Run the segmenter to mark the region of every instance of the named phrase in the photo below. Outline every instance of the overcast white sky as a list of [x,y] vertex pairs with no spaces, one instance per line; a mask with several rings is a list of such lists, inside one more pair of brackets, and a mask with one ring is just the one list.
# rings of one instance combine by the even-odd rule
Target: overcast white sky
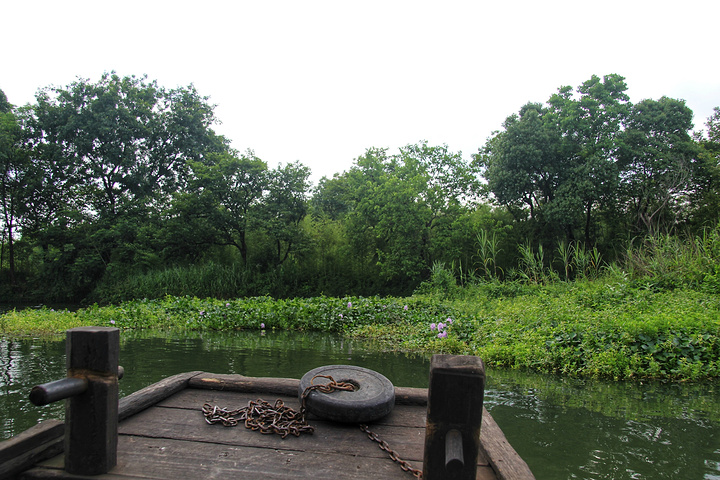
[[389,147],[392,154],[401,146],[427,140],[433,145],[446,144],[469,159],[506,118],[528,101],[545,102],[561,85],[577,86],[592,76],[616,73],[626,77],[631,102],[664,96],[684,99],[695,114],[695,128],[702,128],[713,107],[720,106],[720,62],[718,58],[720,2],[713,0],[508,1],[341,1],[171,1],[151,0],[97,1],[6,1],[2,5],[0,87],[15,106],[33,102],[36,90],[52,85],[64,87],[79,77],[97,81],[104,72],[143,76],[169,88],[192,84],[216,106],[216,115],[223,124],[213,127],[241,151],[250,148],[271,167],[299,160],[312,169],[312,181],[344,171],[369,147]]

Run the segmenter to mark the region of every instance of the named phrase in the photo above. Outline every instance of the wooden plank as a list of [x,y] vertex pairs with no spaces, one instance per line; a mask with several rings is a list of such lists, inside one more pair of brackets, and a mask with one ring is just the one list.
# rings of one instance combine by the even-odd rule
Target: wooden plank
[[428,398],[428,390],[423,388],[401,387],[395,387],[396,404],[405,405],[411,405],[426,406]]
[[297,396],[300,381],[296,379],[264,377],[247,377],[240,375],[233,375],[213,374],[204,372],[190,379],[188,386],[192,388],[200,388],[204,389],[243,392],[252,392],[258,394],[267,394],[291,396]]
[[[262,396],[251,393],[245,393],[196,389],[189,388],[158,403],[158,407],[177,408],[199,411],[204,403],[208,403],[214,406],[216,405],[222,408],[235,409],[244,407],[249,400],[255,400],[261,398],[273,404],[277,398],[284,398],[285,405],[296,410],[300,409],[300,404],[297,398],[282,397],[275,395],[271,396],[267,395]],[[388,417],[378,420],[374,424],[388,424],[391,417],[393,424],[401,426],[425,428],[425,407],[407,408],[411,406],[397,405]],[[318,418],[308,414],[308,421],[311,423]]]
[[503,432],[488,412],[484,409],[482,418],[481,439],[481,448],[485,453],[496,473],[499,480],[534,480],[535,478],[525,461],[520,457],[507,440]]
[[[259,396],[252,393],[245,393],[241,394],[237,392],[196,389],[189,388],[158,403],[158,407],[181,409],[197,412],[197,417],[202,419],[200,409],[205,402],[222,408],[235,409],[245,406],[249,400],[256,400]],[[373,423],[371,427],[375,428],[375,425],[423,428],[423,436],[426,423],[426,411],[424,407],[397,405],[388,416]],[[496,431],[491,427],[499,428],[485,408],[483,411],[484,425],[492,425],[485,430],[481,429],[481,444],[485,437]],[[271,396],[264,399],[272,403],[278,398],[282,398],[286,405],[295,409],[299,409],[299,402],[297,398],[293,399],[287,397]],[[481,448],[478,464],[488,464],[488,459],[485,453],[485,449]],[[309,414],[308,421],[311,425],[315,425],[318,419]],[[502,454],[507,456],[508,452],[500,450]]]
[[[258,394],[268,394],[292,396],[297,396],[300,381],[296,379],[265,377],[246,377],[241,375],[227,374],[216,374],[204,372],[192,377],[188,383],[191,388],[246,392],[254,392]],[[404,387],[395,387],[396,404],[415,405],[427,405],[427,389]]]
[[0,442],[0,478],[8,478],[24,470],[41,461],[61,453],[63,448],[64,423],[58,420],[47,420],[30,428],[16,436],[4,441]]
[[[153,437],[170,437],[202,442],[212,442],[270,448],[284,448],[295,450],[329,451],[355,455],[386,456],[369,438],[365,443],[365,436],[355,425],[340,425],[308,417],[309,423],[317,428],[314,435],[302,435],[298,438],[289,437],[284,440],[275,435],[264,435],[245,429],[243,425],[231,428],[205,424],[200,408],[205,402],[231,409],[241,408],[250,400],[254,400],[258,397],[251,393],[237,393],[188,389],[162,402],[158,407],[125,422],[121,426],[121,433]],[[421,464],[425,433],[425,411],[424,407],[397,406],[388,416],[370,425],[370,429],[391,445],[401,458]],[[297,405],[297,399],[280,397],[288,407]],[[479,465],[489,465],[488,460],[482,451],[477,461]],[[273,403],[277,397],[267,400]]]
[[131,477],[114,473],[117,467],[106,474],[89,476],[70,474],[63,470],[63,463],[60,461],[63,457],[57,456],[57,465],[50,467],[44,465],[30,469],[18,476],[16,480],[75,480],[84,479],[89,480],[93,479],[112,480],[138,480],[138,477]]
[[[298,452],[261,448],[245,448],[228,445],[219,445],[153,438],[121,436],[118,448],[118,466],[108,474],[91,477],[100,480],[151,478],[158,480],[174,480],[188,478],[220,479],[231,478],[262,478],[266,480],[278,480],[290,478],[310,478],[314,480],[379,479],[413,478],[388,458],[369,458],[360,456]],[[51,479],[82,478],[66,476],[60,469],[61,465],[55,458],[55,462],[47,462],[40,467],[26,473],[25,479]],[[478,471],[478,480],[490,480],[495,478],[489,467],[480,467]]]
[[161,401],[186,388],[190,379],[203,372],[195,371],[178,374],[171,376],[120,399],[118,411],[120,421],[143,410]]
[[[154,407],[123,421],[120,430],[121,434],[159,438],[169,438],[206,443],[311,452],[384,457],[384,453],[362,433],[357,425],[345,425],[317,420],[312,423],[315,428],[315,433],[282,439],[279,435],[264,435],[241,426],[229,427],[207,424],[199,408],[195,411],[173,408]],[[424,427],[405,427],[394,425],[374,425],[370,428],[390,444],[403,459],[422,462],[422,447],[424,440]],[[283,398],[289,402],[293,399]]]

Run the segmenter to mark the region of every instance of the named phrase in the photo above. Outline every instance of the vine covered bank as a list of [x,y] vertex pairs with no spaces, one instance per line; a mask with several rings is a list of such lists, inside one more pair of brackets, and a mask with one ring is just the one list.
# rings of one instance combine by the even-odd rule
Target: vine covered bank
[[261,297],[225,300],[170,296],[155,300],[135,300],[112,306],[93,306],[73,311],[56,311],[49,308],[13,310],[0,316],[0,332],[4,336],[55,334],[80,325],[108,325],[123,329],[256,330],[285,329],[327,331],[376,342],[379,348],[438,353],[476,354],[490,365],[569,375],[623,379],[643,379],[698,380],[720,378],[720,296],[687,289],[659,291],[608,278],[603,281],[525,285],[517,283],[493,283],[462,288],[443,294],[417,294],[410,297],[327,297],[280,299]]

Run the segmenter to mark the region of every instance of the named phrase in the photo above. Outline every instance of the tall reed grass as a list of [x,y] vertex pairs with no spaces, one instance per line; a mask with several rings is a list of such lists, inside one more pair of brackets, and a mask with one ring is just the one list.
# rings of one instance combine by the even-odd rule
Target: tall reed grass
[[649,287],[660,289],[671,289],[681,287],[689,287],[713,293],[720,293],[720,225],[705,231],[702,235],[681,237],[668,235],[657,235],[634,240],[626,250],[622,266],[632,280],[645,283]]

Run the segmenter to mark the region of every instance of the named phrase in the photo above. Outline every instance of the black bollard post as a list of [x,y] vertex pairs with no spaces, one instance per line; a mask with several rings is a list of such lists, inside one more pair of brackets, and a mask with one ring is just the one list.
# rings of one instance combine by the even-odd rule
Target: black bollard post
[[434,355],[431,361],[426,432],[423,468],[423,480],[475,480],[477,472],[477,461],[480,444],[480,435],[485,379],[484,366],[480,358],[472,356],[444,355]]
[[65,469],[69,474],[94,475],[106,473],[117,464],[118,418],[118,401],[119,397],[118,380],[119,330],[115,328],[103,327],[81,327],[67,330],[66,350],[68,378],[86,379],[87,387],[84,392],[70,397],[66,403],[65,428]]

